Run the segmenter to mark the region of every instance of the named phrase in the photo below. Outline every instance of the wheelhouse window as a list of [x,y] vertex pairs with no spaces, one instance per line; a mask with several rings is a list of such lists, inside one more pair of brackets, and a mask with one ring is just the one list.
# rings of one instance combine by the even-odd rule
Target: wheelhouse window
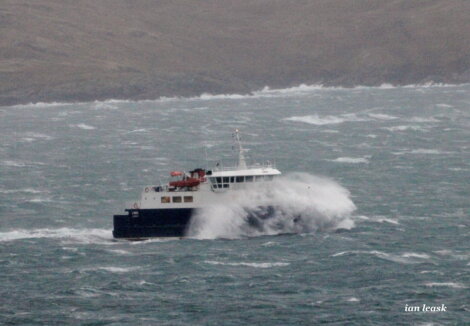
[[230,183],[234,183],[235,181],[235,177],[231,176],[233,177],[230,177]]
[[184,202],[193,202],[193,196],[184,196]]
[[168,196],[162,196],[161,199],[161,203],[170,203],[170,197]]
[[236,178],[236,182],[239,183],[245,182],[244,181],[244,176],[237,176]]
[[268,181],[272,181],[273,179],[273,175],[265,175],[265,180]]
[[245,178],[245,182],[253,182],[254,177],[252,176],[246,176]]
[[172,197],[173,204],[174,203],[181,203],[182,201],[182,197],[180,196],[176,196]]
[[230,178],[228,177],[223,177],[223,183],[229,183],[230,181],[229,182]]
[[259,182],[264,180],[264,176],[256,176],[255,179],[256,182]]

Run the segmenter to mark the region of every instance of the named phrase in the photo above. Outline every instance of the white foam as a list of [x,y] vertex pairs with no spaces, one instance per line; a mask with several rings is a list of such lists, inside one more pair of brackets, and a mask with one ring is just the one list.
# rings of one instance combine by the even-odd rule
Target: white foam
[[37,102],[35,103],[21,104],[10,106],[8,107],[10,108],[19,109],[44,108],[48,108],[62,106],[67,106],[80,104],[82,103],[76,103],[56,102]]
[[417,149],[409,152],[411,154],[441,154],[443,153],[436,149]]
[[24,141],[30,142],[40,140],[51,140],[54,138],[50,136],[45,134],[31,132],[27,132],[23,134],[22,133],[23,138],[20,138]]
[[342,251],[344,252],[339,252],[332,255],[332,257],[336,257],[345,255],[351,252],[347,251]]
[[108,249],[110,250],[106,250],[114,254],[121,255],[131,255],[131,252],[123,250],[117,249]]
[[[349,215],[355,210],[355,206],[351,199],[348,191],[332,180],[303,173],[293,173],[268,183],[260,183],[254,184],[252,189],[238,193],[236,198],[228,198],[222,202],[230,202],[230,205],[216,205],[200,209],[192,220],[188,234],[189,236],[202,239],[227,238],[238,238],[247,236],[268,235],[286,233],[307,233],[319,230],[334,230],[340,228],[350,229],[355,225]],[[253,215],[251,221],[248,216],[256,211],[259,215],[268,214],[267,207],[274,207],[275,211],[272,217],[266,219],[254,218],[257,226],[253,228]]]
[[275,246],[276,244],[275,242],[269,241],[267,242],[262,244],[263,247],[268,247]]
[[397,119],[397,117],[385,114],[377,113],[369,113],[368,115],[373,118],[375,119],[382,120],[390,120]]
[[118,106],[114,105],[115,102],[111,100],[109,101],[104,101],[106,102],[100,101],[95,101],[93,104],[93,108],[99,110],[107,109],[110,110],[115,110],[119,108]]
[[316,115],[302,116],[294,116],[289,118],[283,119],[289,121],[301,122],[316,125],[321,125],[336,124],[343,123],[345,120],[336,116],[329,116],[319,117],[319,116],[315,114]]
[[346,300],[349,302],[358,302],[361,301],[357,298],[355,297],[351,297]]
[[429,255],[422,253],[408,252],[406,252],[402,254],[402,257],[408,258],[409,257],[414,258],[425,259],[429,259],[430,257]]
[[111,266],[107,267],[100,267],[97,269],[102,270],[108,271],[114,273],[124,273],[136,270],[137,269],[139,268],[135,267],[118,267]]
[[4,194],[13,193],[21,193],[21,192],[25,193],[29,193],[36,194],[44,192],[35,189],[29,188],[25,188],[23,189],[10,189],[8,190],[4,189],[0,189],[0,193],[6,193]]
[[333,162],[346,163],[356,164],[361,163],[369,163],[369,160],[365,158],[358,158],[344,157],[340,157],[333,160],[329,160]]
[[143,133],[148,132],[148,130],[143,128],[142,129],[138,129],[127,132],[126,133],[126,134],[135,133]]
[[378,86],[365,86],[359,85],[354,87],[326,86],[322,84],[309,84],[311,85],[302,84],[293,87],[280,89],[274,89],[267,86],[259,90],[243,94],[216,94],[204,93],[198,96],[192,97],[162,97],[152,100],[133,100],[111,99],[103,101],[85,102],[52,102],[48,103],[40,102],[10,106],[7,108],[21,108],[25,109],[44,108],[63,106],[77,106],[92,103],[95,108],[112,109],[116,108],[115,104],[128,103],[147,103],[181,101],[190,101],[199,100],[203,101],[218,100],[233,100],[259,98],[288,97],[292,96],[309,95],[319,92],[330,91],[351,91],[374,90],[412,89],[421,90],[432,88],[440,88],[461,87],[469,84],[446,84],[429,82],[425,84],[413,84],[401,86],[397,86],[387,83],[382,84]]
[[[385,90],[405,88],[415,88],[419,89],[423,88],[450,87],[455,87],[460,85],[439,84],[433,83],[428,83],[421,85],[413,84],[415,85],[397,86],[388,83],[384,83],[379,86],[364,86],[360,85],[353,87],[330,86],[326,86],[322,84],[302,84],[293,87],[281,89],[274,89],[267,86],[260,90],[245,94],[220,94],[214,95],[209,93],[205,93],[199,96],[188,98],[191,100],[209,100],[232,99],[266,98],[273,97],[283,97],[292,96],[307,95],[321,91],[336,91],[367,90]],[[169,98],[167,97],[162,99],[169,101],[183,98]]]
[[378,217],[373,217],[370,219],[372,222],[383,223],[385,222],[388,223],[396,225],[397,225],[401,224],[396,220],[380,216]]
[[82,229],[64,228],[52,229],[44,228],[42,229],[20,229],[3,232],[0,232],[0,242],[12,241],[24,239],[51,238],[61,238],[89,242],[98,239],[112,240],[112,235],[111,230],[103,229]]
[[260,263],[240,262],[229,262],[209,261],[205,261],[205,263],[215,265],[237,266],[244,266],[258,268],[267,268],[278,267],[287,266],[291,264],[289,263],[282,262],[266,263]]
[[52,199],[51,198],[41,197],[37,197],[29,200],[27,201],[34,203],[39,203],[52,202]]
[[2,165],[12,167],[24,167],[27,165],[24,162],[18,161],[4,160],[6,161],[2,161]]
[[374,250],[372,251],[369,252],[369,253],[377,257],[382,259],[387,260],[398,263],[407,264],[414,263],[415,261],[411,259],[409,259],[409,257],[398,256],[396,255],[383,252]]
[[353,114],[345,114],[337,116],[327,115],[329,116],[320,116],[316,114],[311,115],[303,116],[295,116],[283,119],[286,121],[290,121],[299,122],[315,125],[321,125],[340,124],[346,122],[351,122],[364,121],[366,119],[360,118]]
[[435,251],[435,253],[440,255],[449,257],[454,258],[458,260],[465,260],[470,258],[470,253],[457,253],[453,251],[449,250],[437,250],[439,251]]
[[462,289],[467,288],[466,286],[460,283],[454,282],[431,282],[429,283],[425,283],[426,286],[431,287],[448,287],[458,289]]
[[409,118],[408,121],[413,122],[422,123],[431,122],[436,123],[434,122],[439,122],[439,120],[433,117],[411,117],[413,118]]
[[405,131],[410,130],[417,131],[421,131],[426,130],[420,126],[414,125],[398,125],[400,126],[386,127],[382,128],[393,132],[396,131]]
[[436,107],[443,108],[453,108],[453,106],[448,104],[442,103],[438,103],[440,104],[436,104]]
[[84,124],[85,123],[81,123],[76,125],[75,126],[81,129],[88,130],[92,130],[96,129],[96,128],[90,125]]
[[397,263],[404,264],[411,264],[420,263],[422,259],[429,259],[429,256],[425,254],[413,253],[404,253],[400,255],[388,253],[376,250],[366,251],[360,250],[355,251],[345,251],[336,253],[331,256],[334,257],[338,257],[343,256],[349,254],[363,254],[376,256],[378,258]]

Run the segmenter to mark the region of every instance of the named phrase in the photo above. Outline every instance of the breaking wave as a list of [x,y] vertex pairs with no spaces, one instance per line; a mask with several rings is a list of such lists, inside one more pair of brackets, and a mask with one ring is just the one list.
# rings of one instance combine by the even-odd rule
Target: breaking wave
[[205,261],[205,263],[213,265],[237,266],[241,266],[257,268],[266,268],[279,267],[286,266],[290,265],[290,263],[282,262],[276,262],[270,263],[266,262],[262,263],[242,262],[229,262],[209,261]]
[[0,232],[0,242],[5,242],[26,239],[48,238],[67,239],[75,240],[81,242],[93,242],[105,240],[106,241],[112,240],[112,235],[111,230],[105,229],[76,229],[63,227],[65,228],[51,229],[46,228],[40,229],[22,229]]
[[271,88],[267,86],[259,90],[254,91],[242,94],[232,93],[234,94],[220,94],[202,93],[201,95],[192,97],[183,97],[179,96],[173,97],[162,97],[155,99],[145,100],[110,99],[103,101],[75,102],[40,102],[8,106],[8,108],[25,109],[45,108],[66,106],[73,105],[87,105],[91,102],[95,109],[117,109],[117,105],[124,103],[151,103],[158,102],[185,101],[200,100],[204,101],[211,100],[222,100],[260,98],[272,98],[306,95],[316,91],[329,91],[372,90],[409,89],[420,89],[437,88],[460,87],[468,84],[447,84],[430,82],[423,84],[413,84],[400,86],[384,83],[378,86],[367,86],[359,85],[351,87],[335,86],[327,86],[323,84],[302,84],[288,88]]
[[257,184],[250,190],[236,193],[232,198],[220,202],[227,202],[231,204],[217,205],[200,209],[192,220],[187,235],[194,238],[205,239],[226,238],[230,239],[263,235],[271,235],[287,233],[308,233],[320,230],[350,229],[355,225],[350,215],[356,208],[351,199],[348,191],[337,183],[329,179],[315,176],[305,173],[294,173],[267,184]]
[[354,114],[343,114],[339,116],[325,116],[321,117],[316,114],[305,116],[295,116],[283,119],[287,121],[301,122],[314,125],[319,125],[340,124],[346,122],[353,122],[366,121],[367,119],[362,118],[358,117]]
[[360,158],[344,157],[340,157],[333,160],[329,160],[333,162],[346,163],[356,164],[361,163],[369,163],[369,160],[366,158]]
[[378,258],[396,263],[403,264],[413,264],[422,263],[422,262],[430,259],[430,256],[424,253],[405,252],[401,254],[394,254],[388,253],[381,251],[375,250],[367,251],[359,250],[354,251],[345,251],[336,253],[331,256],[334,257],[338,257],[348,255],[372,255]]
[[431,283],[426,283],[424,284],[428,287],[448,287],[456,289],[464,289],[468,287],[460,283],[452,282],[429,282]]
[[95,127],[82,123],[75,125],[77,127],[81,129],[88,130],[92,130],[96,129]]

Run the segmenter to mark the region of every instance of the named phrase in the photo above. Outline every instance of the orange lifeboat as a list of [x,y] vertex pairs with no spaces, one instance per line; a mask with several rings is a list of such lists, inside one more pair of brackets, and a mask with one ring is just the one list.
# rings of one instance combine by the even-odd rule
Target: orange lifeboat
[[193,178],[187,178],[187,179],[176,181],[169,182],[169,185],[173,187],[194,187],[199,185],[201,181],[199,179]]
[[170,174],[172,177],[179,176],[183,175],[183,172],[179,171],[174,171],[170,172]]

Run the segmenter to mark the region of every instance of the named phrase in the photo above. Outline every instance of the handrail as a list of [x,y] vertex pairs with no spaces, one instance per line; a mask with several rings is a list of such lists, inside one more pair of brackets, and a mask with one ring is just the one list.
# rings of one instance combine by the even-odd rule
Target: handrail
[[[247,165],[246,168],[247,170],[251,169],[262,168],[276,168],[275,164],[274,164],[270,162],[268,163],[257,164],[251,165]],[[212,169],[214,171],[235,171],[240,170],[240,168],[237,166],[227,166],[229,167],[221,166],[223,167],[219,166]],[[242,170],[246,170],[244,169],[242,169]]]

